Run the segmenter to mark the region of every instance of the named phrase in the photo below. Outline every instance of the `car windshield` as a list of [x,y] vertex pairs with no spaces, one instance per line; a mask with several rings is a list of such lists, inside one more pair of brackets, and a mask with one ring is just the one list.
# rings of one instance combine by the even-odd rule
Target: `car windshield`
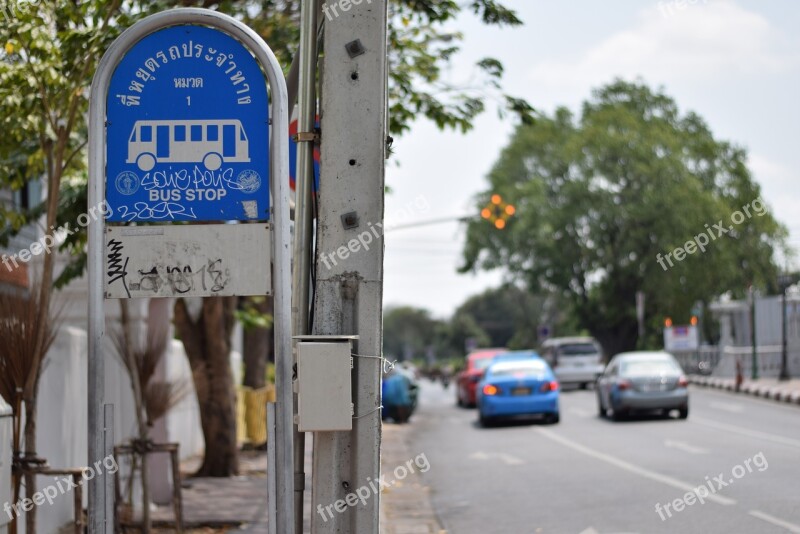
[[559,347],[558,352],[559,356],[577,356],[594,355],[598,353],[597,348],[591,343],[578,343],[574,344],[569,344]]
[[521,375],[542,374],[546,369],[545,362],[538,360],[532,360],[528,361],[521,361],[512,366],[503,365],[502,367],[490,369],[490,376],[495,377],[512,376]]
[[473,368],[477,370],[482,370],[487,368],[493,362],[493,358],[491,356],[487,357],[483,357],[479,359],[473,360]]
[[668,374],[675,374],[681,372],[675,363],[670,360],[662,359],[650,360],[637,360],[623,361],[621,364],[621,374],[628,376],[648,376]]

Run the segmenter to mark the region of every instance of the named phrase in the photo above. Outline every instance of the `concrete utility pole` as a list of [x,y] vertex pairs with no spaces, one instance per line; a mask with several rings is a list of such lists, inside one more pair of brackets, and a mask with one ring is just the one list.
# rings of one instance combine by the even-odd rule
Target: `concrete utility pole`
[[[353,351],[364,357],[354,356],[353,383],[354,420],[351,432],[317,432],[314,437],[312,496],[312,533],[372,534],[379,531],[380,492],[371,495],[365,505],[347,506],[342,513],[329,507],[380,475],[381,407],[382,338],[383,245],[384,185],[387,126],[387,0],[372,0],[331,2],[323,8],[325,20],[321,112],[321,176],[316,267],[317,278],[314,335],[360,335]],[[324,516],[318,512],[326,507],[334,511]]]

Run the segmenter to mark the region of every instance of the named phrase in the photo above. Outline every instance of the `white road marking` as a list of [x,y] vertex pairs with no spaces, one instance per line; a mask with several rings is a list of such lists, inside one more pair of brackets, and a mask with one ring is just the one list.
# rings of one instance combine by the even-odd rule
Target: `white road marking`
[[768,441],[796,448],[800,448],[800,440],[790,438],[737,426],[697,417],[691,417],[689,421],[713,428]]
[[689,444],[687,442],[681,441],[666,440],[664,443],[665,447],[678,449],[691,454],[707,454],[709,451],[706,449],[700,447],[696,447]]
[[[557,434],[552,431],[540,428],[534,430],[554,441],[558,442],[574,450],[645,478],[679,489],[684,492],[690,492],[694,493],[696,488],[702,486],[702,484],[695,486],[686,482],[635,465],[610,455],[598,452]],[[733,499],[719,495],[711,494],[704,498],[722,505],[733,505],[737,502]]]
[[568,410],[568,412],[577,416],[586,418],[587,417],[591,417],[593,414],[589,411],[577,408],[572,408]]
[[469,458],[476,460],[490,460],[495,458],[501,460],[504,464],[509,465],[522,465],[526,463],[524,461],[514,456],[503,453],[487,453],[480,451],[471,454]]
[[743,412],[744,408],[741,404],[722,402],[713,401],[708,405],[712,408],[720,410],[727,411],[733,413],[739,413]]
[[752,516],[780,527],[784,528],[788,531],[793,533],[800,534],[800,525],[794,524],[756,510],[752,510],[747,513]]

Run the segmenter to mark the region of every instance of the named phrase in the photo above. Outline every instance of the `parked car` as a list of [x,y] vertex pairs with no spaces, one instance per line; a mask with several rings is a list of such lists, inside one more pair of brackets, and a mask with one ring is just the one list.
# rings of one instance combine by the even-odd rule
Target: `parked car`
[[638,351],[618,354],[611,360],[597,383],[597,398],[599,415],[604,418],[610,410],[615,420],[619,420],[631,413],[639,411],[659,411],[667,417],[672,410],[678,410],[680,419],[688,418],[689,404],[688,381],[676,359],[668,353],[662,351],[652,352]]
[[529,359],[541,359],[541,356],[536,351],[530,350],[517,350],[513,351],[503,352],[492,357],[492,361],[490,365],[500,362],[524,360]]
[[504,348],[491,348],[487,349],[481,349],[474,351],[467,355],[465,369],[458,373],[456,380],[456,401],[458,406],[467,407],[475,407],[476,403],[476,387],[483,375],[484,370],[492,363],[492,359],[497,355],[508,351]]
[[561,337],[547,340],[543,343],[539,353],[545,359],[554,371],[557,378],[562,385],[570,385],[577,384],[584,390],[589,384],[593,384],[604,370],[604,359],[601,347],[597,341],[590,337]]
[[398,366],[385,375],[382,382],[382,419],[391,419],[398,423],[406,423],[416,409],[419,386],[412,370]]
[[494,363],[488,367],[478,386],[477,402],[480,423],[485,427],[496,419],[541,417],[550,423],[558,423],[560,418],[559,411],[559,385],[549,365],[540,357],[529,357],[522,359],[507,359]]

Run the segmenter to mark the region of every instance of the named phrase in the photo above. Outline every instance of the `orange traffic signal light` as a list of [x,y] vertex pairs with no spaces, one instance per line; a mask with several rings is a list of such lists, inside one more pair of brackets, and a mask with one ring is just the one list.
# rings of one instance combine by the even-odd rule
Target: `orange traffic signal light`
[[515,214],[516,210],[514,206],[503,201],[502,197],[498,194],[491,194],[490,201],[481,211],[481,217],[492,223],[497,229],[501,229],[505,228],[508,219]]
[[669,317],[667,317],[664,322],[665,326],[666,327],[668,328],[672,326],[672,319]]
[[697,326],[698,322],[698,320],[697,316],[692,316],[690,322],[691,325],[693,326]]

